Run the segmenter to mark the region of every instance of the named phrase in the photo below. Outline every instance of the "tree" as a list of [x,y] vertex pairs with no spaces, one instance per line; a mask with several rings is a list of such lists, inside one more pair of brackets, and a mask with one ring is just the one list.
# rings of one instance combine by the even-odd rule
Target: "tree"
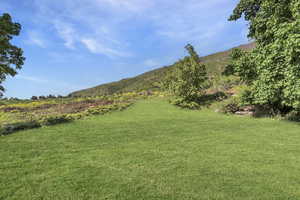
[[24,63],[25,58],[23,56],[23,50],[11,44],[11,39],[12,41],[13,36],[17,36],[20,34],[21,28],[21,24],[12,22],[12,17],[8,14],[3,14],[0,18],[0,93],[1,95],[3,91],[4,93],[4,88],[2,85],[3,81],[5,81],[8,75],[9,76],[14,76],[17,74],[17,70],[21,69],[21,68]]
[[45,100],[46,98],[46,97],[42,95],[43,96],[39,96],[38,99],[41,100]]
[[208,79],[205,65],[201,63],[200,59],[197,53],[192,45],[189,44],[185,47],[188,52],[190,56],[183,59],[175,63],[176,70],[171,76],[167,84],[172,93],[181,98],[185,101],[195,101],[199,95],[203,94],[205,87],[205,83]]
[[253,104],[264,105],[268,105],[277,110],[284,113],[292,109],[300,109],[300,0],[241,0],[228,20],[237,20],[244,16],[245,20],[249,22],[249,37],[255,40],[257,46],[250,52],[234,51],[232,55],[233,60],[231,64],[227,67],[226,71],[240,76],[250,87],[251,95]]
[[52,99],[56,98],[56,96],[54,95],[50,95],[52,94],[49,95],[45,98]]
[[32,95],[31,100],[35,101],[39,99],[38,98],[37,96],[33,96]]

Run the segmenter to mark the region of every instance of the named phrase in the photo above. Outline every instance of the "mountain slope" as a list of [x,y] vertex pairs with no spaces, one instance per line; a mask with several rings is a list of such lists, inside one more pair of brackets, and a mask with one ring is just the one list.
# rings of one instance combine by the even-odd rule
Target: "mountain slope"
[[[163,80],[167,73],[173,70],[174,66],[172,65],[147,72],[138,76],[131,78],[124,79],[119,81],[105,84],[101,85],[91,88],[74,92],[69,95],[72,96],[93,96],[108,95],[116,93],[128,92],[132,91],[151,90],[155,90],[159,89],[155,83]],[[232,49],[226,51],[217,53],[200,58],[206,64],[209,74],[220,74],[224,69],[229,60],[229,56]],[[251,44],[242,45],[236,48],[246,49],[244,50],[251,49],[255,46],[255,43],[249,43]]]

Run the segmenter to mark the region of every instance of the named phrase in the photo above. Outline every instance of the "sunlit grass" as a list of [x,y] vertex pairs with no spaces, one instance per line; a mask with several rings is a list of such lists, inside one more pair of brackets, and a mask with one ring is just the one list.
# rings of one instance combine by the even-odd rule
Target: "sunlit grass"
[[67,124],[21,132],[0,138],[0,199],[63,199],[126,199],[130,200],[153,199],[229,199],[300,199],[300,128],[298,124],[267,119],[255,119],[217,114],[207,110],[199,111],[191,111],[179,109],[161,100],[146,100],[138,103],[127,110],[106,115],[93,117]]

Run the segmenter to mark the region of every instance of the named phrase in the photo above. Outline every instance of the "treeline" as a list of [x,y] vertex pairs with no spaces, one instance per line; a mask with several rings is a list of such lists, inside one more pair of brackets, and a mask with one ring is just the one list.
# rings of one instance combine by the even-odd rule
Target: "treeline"
[[67,98],[67,97],[60,95],[50,95],[52,94],[45,96],[41,95],[43,96],[33,96],[32,95],[31,100],[41,100],[50,99],[63,98]]
[[[40,100],[55,99],[68,98],[68,96],[56,95],[50,95],[52,94],[48,95],[44,96],[45,95],[37,96],[33,96],[29,99],[35,101],[37,100]],[[9,98],[5,97],[4,98],[0,98],[0,100],[7,101],[23,101],[23,99],[21,99],[14,97]]]

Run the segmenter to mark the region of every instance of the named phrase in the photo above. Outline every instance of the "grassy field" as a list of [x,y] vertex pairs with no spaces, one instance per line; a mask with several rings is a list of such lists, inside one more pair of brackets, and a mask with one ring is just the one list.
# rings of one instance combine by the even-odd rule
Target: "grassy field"
[[239,199],[300,199],[300,130],[299,124],[268,119],[254,119],[243,117],[221,115],[208,110],[198,111],[181,110],[162,100],[155,99],[141,101],[127,110],[101,116],[94,116],[71,123],[20,132],[8,136],[0,137],[0,200],[45,199],[93,199],[148,200],[175,199],[179,200],[194,199],[226,199],[230,200]]

